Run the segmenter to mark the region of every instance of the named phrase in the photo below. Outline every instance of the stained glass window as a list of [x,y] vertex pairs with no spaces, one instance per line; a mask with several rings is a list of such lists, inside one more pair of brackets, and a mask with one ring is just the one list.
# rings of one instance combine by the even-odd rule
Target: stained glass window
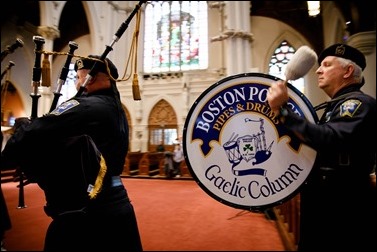
[[208,67],[208,52],[207,1],[150,1],[147,5],[145,11],[144,56],[144,73],[178,72],[190,70],[205,69]]
[[69,65],[69,69],[65,83],[62,85],[61,90],[61,95],[58,101],[58,105],[67,100],[70,98],[72,98],[77,92],[75,83],[77,78],[76,79],[77,74],[75,70],[74,69],[74,63],[72,63]]
[[[285,79],[285,70],[288,63],[294,54],[296,50],[286,41],[283,41],[275,50],[275,51],[271,58],[269,65],[269,74],[278,77],[278,78]],[[301,92],[303,93],[304,91],[304,81],[303,77],[293,81],[288,81]]]

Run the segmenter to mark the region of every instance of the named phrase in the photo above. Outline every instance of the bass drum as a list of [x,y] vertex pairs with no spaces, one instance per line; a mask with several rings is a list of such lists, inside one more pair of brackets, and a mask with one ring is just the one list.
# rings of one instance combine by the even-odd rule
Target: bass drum
[[[258,73],[246,73],[232,76],[223,79],[211,86],[201,94],[191,107],[183,129],[183,148],[185,159],[192,176],[203,190],[209,195],[221,203],[237,208],[258,212],[282,203],[294,196],[309,174],[314,164],[316,156],[316,151],[303,144],[293,135],[289,134],[279,122],[268,105],[266,95],[270,86],[280,78]],[[288,105],[299,115],[312,122],[316,122],[318,118],[312,106],[305,96],[288,82],[289,101]]]

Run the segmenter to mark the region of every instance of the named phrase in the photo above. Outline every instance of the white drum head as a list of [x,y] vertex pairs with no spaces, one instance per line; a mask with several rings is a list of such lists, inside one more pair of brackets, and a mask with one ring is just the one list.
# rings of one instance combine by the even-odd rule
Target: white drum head
[[[269,75],[257,73],[247,73],[231,76],[223,79],[209,87],[195,102],[188,113],[183,132],[183,149],[187,165],[193,177],[204,191],[216,200],[232,207],[254,211],[262,211],[267,208],[280,204],[294,196],[309,174],[315,161],[316,151],[305,145],[301,144],[299,140],[287,132],[284,127],[280,125],[268,105],[266,95],[268,89],[278,78]],[[288,84],[290,97],[288,104],[301,116],[312,122],[317,121],[317,117],[310,103],[305,96],[290,84]]]

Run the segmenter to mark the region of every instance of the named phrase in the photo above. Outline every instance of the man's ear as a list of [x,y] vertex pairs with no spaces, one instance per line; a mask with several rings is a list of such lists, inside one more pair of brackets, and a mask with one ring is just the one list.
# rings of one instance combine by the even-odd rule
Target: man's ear
[[349,64],[346,69],[347,69],[347,70],[344,75],[344,78],[346,78],[350,77],[353,73],[355,69],[355,67],[351,64]]

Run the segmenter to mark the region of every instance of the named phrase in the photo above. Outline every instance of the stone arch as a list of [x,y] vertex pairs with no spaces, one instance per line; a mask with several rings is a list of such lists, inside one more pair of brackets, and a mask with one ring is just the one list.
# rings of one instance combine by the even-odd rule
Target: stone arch
[[4,126],[9,127],[13,126],[15,117],[16,118],[25,116],[24,110],[25,111],[24,105],[21,98],[20,93],[16,88],[14,83],[10,80],[4,80],[6,81],[2,83],[1,100],[1,125]]
[[174,143],[178,135],[178,129],[176,112],[174,110],[173,106],[164,99],[160,99],[155,105],[152,109],[149,115],[148,120],[148,128],[149,132],[148,149],[150,151],[156,151],[158,145],[161,143],[163,144],[165,150],[172,151],[174,147]]
[[[85,4],[81,2],[70,1],[72,2],[66,2],[62,9],[59,24],[60,37],[55,39],[53,51],[61,51],[68,45],[69,41],[73,41],[82,36],[90,34],[89,25],[88,21],[87,14],[84,8]],[[81,15],[72,15],[72,13],[81,13]],[[76,29],[72,29],[72,27],[76,27]]]

